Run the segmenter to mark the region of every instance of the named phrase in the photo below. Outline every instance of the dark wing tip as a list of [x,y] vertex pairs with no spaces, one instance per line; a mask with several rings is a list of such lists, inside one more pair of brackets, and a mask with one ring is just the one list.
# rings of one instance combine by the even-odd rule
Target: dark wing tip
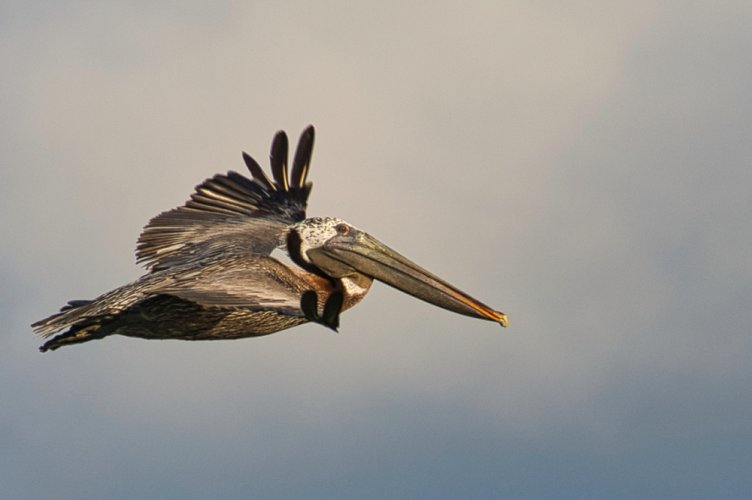
[[304,187],[311,160],[315,137],[315,130],[313,125],[309,125],[302,133],[299,140],[294,159],[291,175],[291,184],[293,188],[300,189]]
[[277,184],[284,191],[288,191],[289,187],[287,172],[287,165],[289,144],[287,136],[284,131],[278,131],[275,135],[272,144],[270,155],[270,162],[273,176]]
[[275,189],[274,185],[266,175],[261,167],[255,159],[246,153],[242,151],[242,156],[245,163],[252,175],[255,180],[269,191],[274,191]]

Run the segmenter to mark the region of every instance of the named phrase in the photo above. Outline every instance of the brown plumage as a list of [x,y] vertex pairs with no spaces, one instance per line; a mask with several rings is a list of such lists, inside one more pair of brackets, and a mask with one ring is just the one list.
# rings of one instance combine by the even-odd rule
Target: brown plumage
[[[304,218],[311,186],[307,180],[314,140],[314,127],[309,127],[301,134],[291,172],[287,165],[288,141],[284,132],[277,132],[271,148],[272,181],[252,157],[242,154],[253,180],[236,173],[218,174],[197,186],[190,199],[182,206],[155,216],[147,225],[138,240],[136,256],[150,271],[140,278],[91,300],[70,301],[61,311],[31,325],[36,332],[46,337],[62,331],[39,349],[46,351],[115,334],[152,339],[215,340],[266,335],[313,320],[336,330],[340,312],[355,306],[368,292],[374,277],[426,301],[462,314],[493,320],[506,326],[506,316],[486,306],[425,271],[360,230],[337,218]],[[274,249],[285,249],[295,265],[288,265],[271,256]]]

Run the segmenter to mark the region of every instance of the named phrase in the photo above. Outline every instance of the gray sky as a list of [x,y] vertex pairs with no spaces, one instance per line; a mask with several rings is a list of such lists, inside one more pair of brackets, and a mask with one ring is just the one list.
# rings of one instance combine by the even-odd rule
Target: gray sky
[[[752,167],[752,35],[750,2],[627,2],[354,3],[202,2],[103,4],[80,2],[0,3],[0,61],[4,70],[0,95],[0,231],[0,319],[0,483],[7,498],[246,498],[251,497],[366,498],[404,497],[743,498],[752,489],[752,307]],[[317,126],[309,214],[342,216],[510,317],[510,329],[451,314],[377,284],[363,303],[343,316],[340,335],[311,324],[265,338],[215,343],[159,342],[115,337],[42,355],[28,325],[71,299],[92,297],[140,276],[132,254],[139,231],[151,216],[184,202],[196,183],[220,171],[242,170],[241,149],[265,163],[272,135],[283,127],[295,138],[309,122]]]

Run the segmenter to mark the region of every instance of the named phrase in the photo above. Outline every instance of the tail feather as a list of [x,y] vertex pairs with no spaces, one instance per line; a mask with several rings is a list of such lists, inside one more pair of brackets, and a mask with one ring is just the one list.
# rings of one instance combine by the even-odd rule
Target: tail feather
[[62,345],[81,342],[95,338],[100,338],[112,332],[113,321],[121,314],[140,301],[147,295],[144,290],[152,286],[154,281],[158,281],[163,278],[159,275],[152,273],[138,280],[115,289],[92,300],[72,300],[62,307],[60,311],[31,325],[32,329],[41,336],[46,337],[57,336],[41,347],[43,351],[54,349]]
[[49,337],[53,334],[67,328],[67,330],[44,343],[39,349],[43,352],[56,349],[65,345],[80,343],[104,337],[106,333],[102,327],[113,319],[113,315],[103,315],[89,316],[92,312],[89,306],[95,301],[89,300],[70,300],[56,313],[31,325],[35,332],[45,337]]
[[[72,326],[82,320],[86,318],[86,307],[94,301],[90,300],[70,300],[61,308],[59,312],[36,322],[31,325],[34,331],[44,337],[48,337],[59,331]],[[87,325],[92,324],[89,321]]]
[[102,330],[102,324],[98,322],[97,323],[88,325],[74,325],[67,331],[49,340],[39,347],[40,352],[46,352],[50,350],[54,350],[66,345],[81,343],[88,341],[102,338],[106,335]]

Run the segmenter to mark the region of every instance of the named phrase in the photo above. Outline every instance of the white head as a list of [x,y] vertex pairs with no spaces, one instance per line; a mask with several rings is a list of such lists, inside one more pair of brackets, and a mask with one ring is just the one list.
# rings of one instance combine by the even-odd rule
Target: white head
[[[313,264],[308,254],[309,250],[322,247],[327,242],[338,236],[346,236],[354,230],[358,229],[341,219],[332,217],[312,217],[304,220],[292,226],[291,230],[297,234],[296,248],[290,248],[288,240],[288,249],[293,257],[297,257],[307,264]],[[297,256],[292,254],[297,252]]]
[[338,218],[310,218],[293,225],[287,236],[287,247],[291,258],[299,265],[307,270],[327,277],[340,279],[365,277],[381,281],[427,302],[461,314],[496,321],[506,326],[507,320],[504,314],[492,309],[430,273],[366,233]]

